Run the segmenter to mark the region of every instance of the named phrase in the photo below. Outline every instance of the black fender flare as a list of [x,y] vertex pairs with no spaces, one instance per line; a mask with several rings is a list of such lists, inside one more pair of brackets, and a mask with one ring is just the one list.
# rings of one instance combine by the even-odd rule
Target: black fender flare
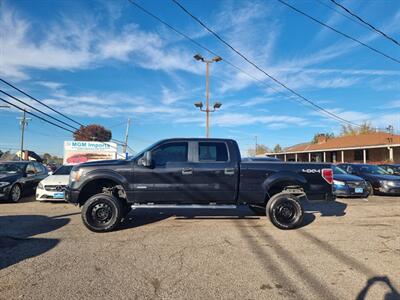
[[97,180],[103,179],[107,179],[115,182],[123,187],[125,191],[129,189],[129,184],[126,178],[120,174],[112,170],[106,169],[101,169],[99,170],[94,170],[84,174],[84,179],[81,183],[79,187],[80,192],[81,191],[90,183]]
[[292,186],[298,186],[304,189],[304,190],[308,190],[309,184],[306,178],[300,174],[289,171],[281,171],[273,174],[269,176],[268,177],[263,183],[263,188],[266,195],[267,197],[269,194],[270,189],[277,185],[288,184]]

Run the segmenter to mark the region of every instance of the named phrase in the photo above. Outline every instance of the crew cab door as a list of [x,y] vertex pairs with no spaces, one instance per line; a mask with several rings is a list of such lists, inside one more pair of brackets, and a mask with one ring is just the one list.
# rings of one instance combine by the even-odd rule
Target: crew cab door
[[190,184],[193,196],[193,200],[198,203],[236,204],[236,196],[239,170],[238,169],[238,162],[230,159],[227,142],[219,141],[199,141],[194,143],[194,153],[193,176]]
[[193,174],[189,160],[189,143],[186,141],[175,141],[162,144],[151,150],[153,163],[151,167],[140,166],[137,162],[134,166],[133,183],[133,201],[139,203],[179,203],[189,201],[190,197],[189,190],[187,186],[188,180],[187,178],[193,176]]

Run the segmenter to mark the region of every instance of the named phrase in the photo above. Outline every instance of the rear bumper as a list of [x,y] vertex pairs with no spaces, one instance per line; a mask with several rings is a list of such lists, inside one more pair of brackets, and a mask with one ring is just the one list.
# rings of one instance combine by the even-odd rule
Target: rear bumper
[[79,190],[74,190],[67,186],[65,189],[65,200],[70,203],[74,204],[78,204],[79,202]]

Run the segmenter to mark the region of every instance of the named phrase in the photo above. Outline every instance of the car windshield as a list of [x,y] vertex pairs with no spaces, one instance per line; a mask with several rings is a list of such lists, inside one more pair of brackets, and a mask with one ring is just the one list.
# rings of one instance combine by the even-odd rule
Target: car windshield
[[387,175],[389,174],[387,171],[380,167],[373,165],[361,165],[363,166],[359,166],[358,169],[360,173],[372,174],[381,175]]
[[332,166],[333,172],[335,174],[347,174],[344,170],[339,167],[335,166]]
[[24,166],[19,164],[7,163],[2,163],[4,164],[0,164],[0,173],[5,173],[10,174],[21,173],[23,172],[23,168]]
[[57,170],[53,172],[53,175],[69,175],[71,171],[73,166],[62,166],[57,169]]

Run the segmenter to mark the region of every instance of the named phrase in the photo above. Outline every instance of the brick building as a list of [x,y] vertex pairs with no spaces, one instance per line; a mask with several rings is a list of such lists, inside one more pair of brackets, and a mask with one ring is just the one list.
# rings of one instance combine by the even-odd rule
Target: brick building
[[400,135],[396,135],[382,132],[374,132],[372,133],[340,137],[329,139],[321,136],[316,143],[308,143],[296,145],[285,149],[279,153],[265,153],[269,156],[274,156],[285,161],[314,162],[347,162],[370,163],[378,163],[389,162],[400,163]]

